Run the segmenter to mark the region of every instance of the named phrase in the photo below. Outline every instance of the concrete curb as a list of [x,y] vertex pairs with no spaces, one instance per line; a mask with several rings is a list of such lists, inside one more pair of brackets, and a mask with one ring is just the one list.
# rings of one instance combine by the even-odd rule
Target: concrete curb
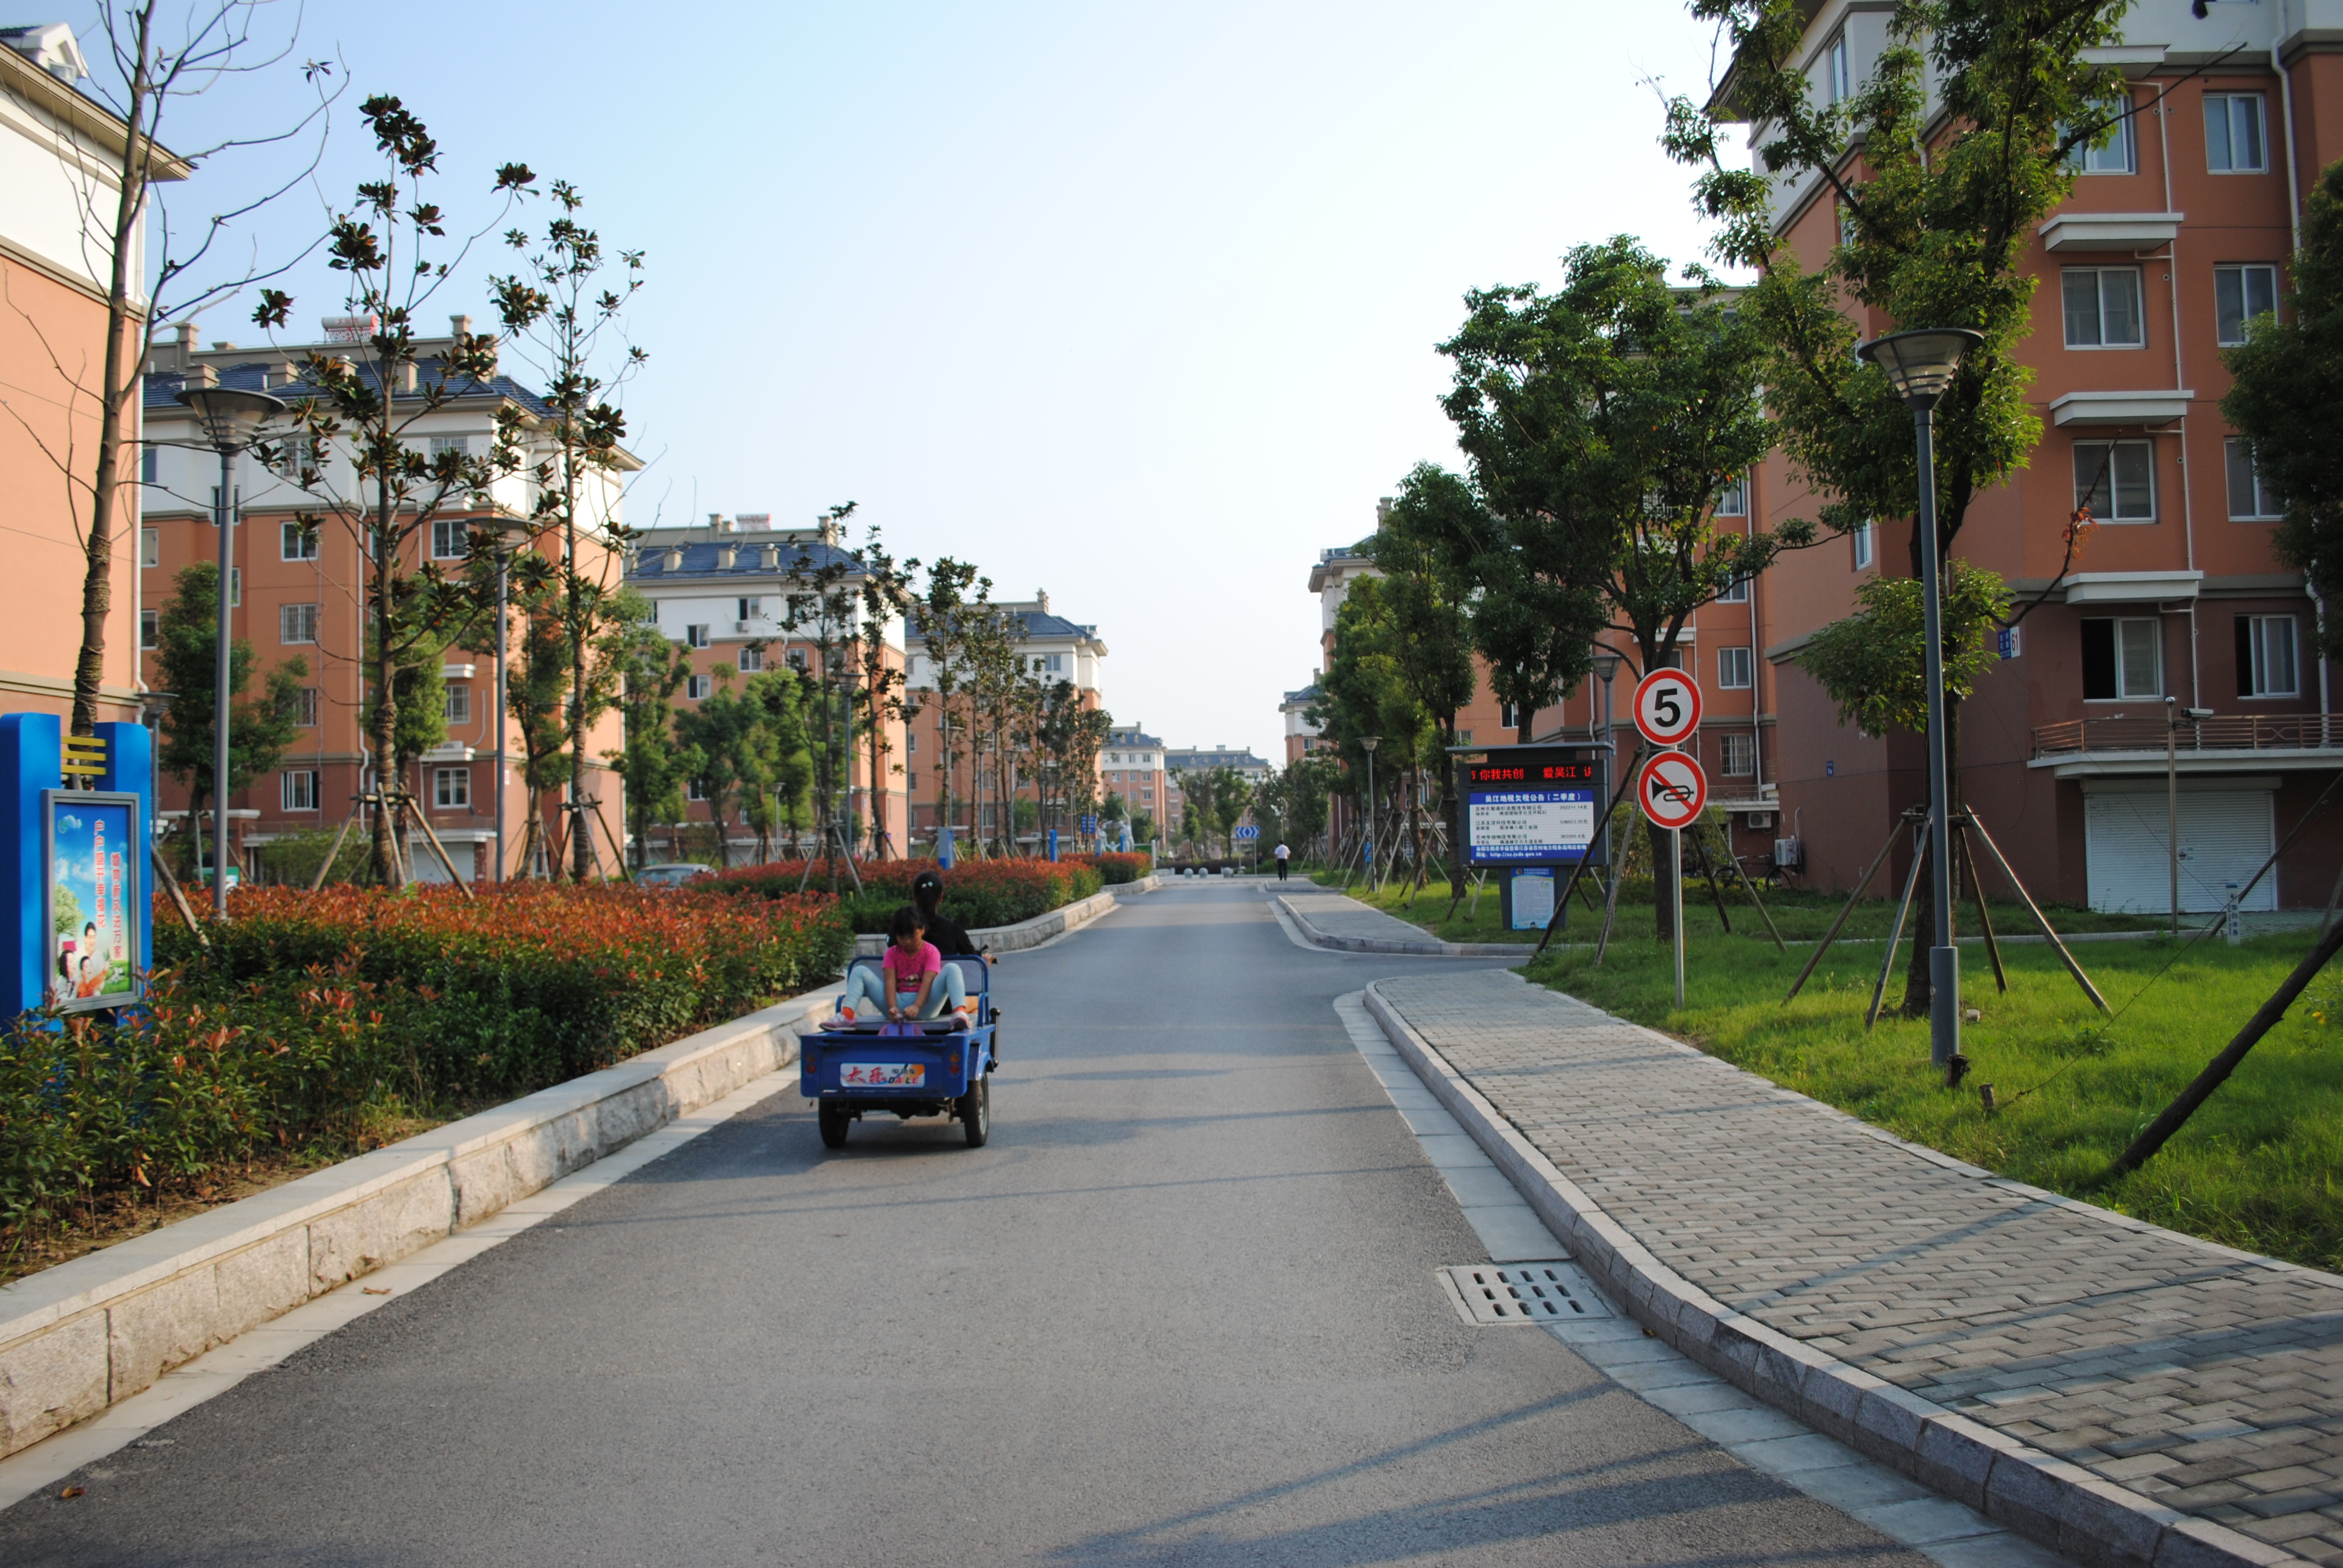
[[151,1385],[164,1373],[277,1316],[464,1229],[679,1117],[794,1062],[801,1028],[829,1007],[836,990],[828,985],[631,1059],[0,1287],[0,1455],[14,1453]]
[[[997,928],[972,929],[969,933],[972,940],[997,952],[1011,952],[1034,948],[1100,919],[1115,907],[1119,894],[1141,894],[1160,887],[1160,877],[1151,873],[1148,878],[1108,888],[1099,893],[1021,922]],[[856,936],[856,956],[881,956],[888,942],[884,935],[865,933]]]
[[1365,987],[1364,1004],[1388,1039],[1442,1103],[1459,1120],[1573,1255],[1655,1336],[1735,1385],[1853,1448],[2082,1563],[2116,1568],[2262,1568],[2308,1561],[2205,1519],[2181,1514],[1819,1352],[1715,1301],[1658,1260],[1553,1164],[1384,1000],[1377,982]]
[[1337,950],[1423,956],[1473,957],[1507,957],[1525,960],[1531,956],[1533,944],[1488,943],[1453,943],[1427,939],[1422,940],[1349,937],[1327,933],[1319,929],[1282,894],[1273,895],[1278,905],[1314,945]]

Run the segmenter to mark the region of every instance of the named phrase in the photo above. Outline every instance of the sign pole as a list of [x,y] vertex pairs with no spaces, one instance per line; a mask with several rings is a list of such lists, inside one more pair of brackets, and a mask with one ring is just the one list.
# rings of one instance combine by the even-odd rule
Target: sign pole
[[1669,879],[1671,899],[1674,957],[1674,1006],[1679,1012],[1685,1007],[1685,937],[1684,926],[1683,884],[1681,848],[1682,829],[1670,829],[1669,833],[1671,864]]

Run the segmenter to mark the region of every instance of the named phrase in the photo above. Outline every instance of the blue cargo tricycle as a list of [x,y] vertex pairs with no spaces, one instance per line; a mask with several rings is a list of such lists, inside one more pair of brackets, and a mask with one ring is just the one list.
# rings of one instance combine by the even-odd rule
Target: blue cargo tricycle
[[[962,1123],[968,1147],[983,1147],[990,1132],[989,1077],[993,1069],[998,1022],[989,990],[989,966],[981,957],[953,955],[942,961],[960,966],[973,1012],[963,1028],[949,1018],[900,1023],[878,1020],[807,1033],[800,1040],[800,1094],[816,1101],[821,1141],[831,1150],[845,1146],[850,1123],[868,1112],[890,1112],[906,1121],[915,1116],[948,1115]],[[879,957],[856,957],[849,967],[879,968]]]

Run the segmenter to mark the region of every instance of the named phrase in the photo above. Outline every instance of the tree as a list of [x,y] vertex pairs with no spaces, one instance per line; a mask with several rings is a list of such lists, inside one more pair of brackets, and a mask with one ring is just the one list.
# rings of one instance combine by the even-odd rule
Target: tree
[[[187,699],[173,703],[160,720],[156,767],[189,789],[189,829],[200,839],[199,821],[215,783],[216,709],[209,696],[216,688],[218,570],[215,562],[196,562],[176,573],[174,596],[158,615],[156,671],[166,689],[189,695]],[[284,660],[271,671],[258,700],[245,700],[256,655],[250,641],[237,638],[230,642],[228,685],[230,694],[227,788],[230,795],[246,789],[255,778],[276,769],[297,735],[306,661],[297,657]]]
[[[548,407],[532,433],[536,499],[529,519],[532,533],[558,544],[558,616],[570,665],[565,744],[573,813],[570,875],[586,881],[594,865],[585,803],[588,730],[616,700],[615,682],[589,667],[598,652],[599,633],[612,620],[616,587],[610,574],[634,535],[618,522],[624,471],[638,466],[623,448],[625,414],[609,400],[647,359],[645,349],[627,343],[607,380],[601,367],[605,335],[623,337],[620,316],[642,283],[643,251],[617,251],[621,274],[614,286],[602,277],[610,262],[598,234],[578,220],[583,196],[568,182],[556,180],[549,189],[558,211],[537,241],[518,227],[504,236],[509,248],[528,254],[519,272],[490,278],[508,346],[534,365],[543,387],[538,397]],[[596,570],[588,571],[580,544],[595,547]],[[483,534],[475,540],[477,552],[498,548]]]
[[[2087,63],[2086,51],[2116,42],[2127,0],[1899,0],[1874,77],[1839,103],[1815,103],[1804,55],[1805,17],[1797,0],[1692,0],[1694,15],[1718,24],[1732,51],[1727,110],[1672,100],[1664,144],[1677,160],[1699,169],[1694,204],[1723,225],[1715,255],[1759,274],[1740,307],[1765,346],[1764,381],[1785,452],[1815,497],[1820,525],[1836,533],[1916,510],[1916,457],[1909,411],[1877,368],[1854,359],[1857,305],[1906,327],[1965,327],[1983,334],[1934,412],[1939,552],[1947,558],[1973,500],[2019,466],[2040,436],[2018,350],[2030,327],[2036,277],[2021,269],[2040,224],[2073,188],[2072,156],[2137,110],[2118,67]],[[1821,270],[1807,271],[1773,225],[1772,191],[1813,177],[1827,186],[1843,236]],[[1725,166],[1718,130],[1726,113],[1769,126],[1761,171]],[[1911,572],[1919,576],[1916,531]]]
[[534,613],[535,590],[516,596],[515,604],[521,615],[521,636],[508,666],[507,706],[521,752],[521,778],[526,804],[521,864],[529,874],[541,866],[548,880],[558,877],[559,859],[553,849],[541,810],[544,793],[559,788],[568,771],[562,762],[565,736],[563,719],[570,671],[558,617]]
[[[2343,446],[2334,439],[2331,413],[2343,393],[2343,162],[2325,169],[2308,201],[2286,313],[2255,317],[2245,346],[2225,351],[2224,359],[2237,378],[2220,404],[2224,417],[2251,445],[2255,471],[2284,509],[2272,545],[2280,560],[2304,573],[2323,606],[2343,591]],[[2343,658],[2343,622],[2322,613],[2318,628],[2320,658]]]
[[674,734],[674,698],[693,670],[689,648],[668,638],[657,627],[656,607],[634,590],[622,589],[602,637],[601,658],[616,676],[624,743],[620,750],[605,754],[623,779],[636,866],[648,864],[649,828],[658,821],[677,822],[687,814],[682,792],[687,778]]
[[777,828],[794,831],[811,821],[810,792],[815,769],[803,708],[810,683],[788,669],[762,671],[751,676],[744,687],[743,702],[753,709],[753,725],[742,735],[742,751],[754,761],[739,769],[755,786],[747,795],[746,811],[751,829],[759,834],[760,857],[771,859],[772,838]]
[[904,718],[906,671],[890,661],[886,630],[902,621],[916,603],[912,582],[920,563],[915,558],[898,561],[883,546],[878,526],[869,526],[864,543],[853,552],[860,632],[853,646],[861,678],[853,698],[870,743],[870,845],[873,859],[889,859],[892,844],[886,825],[885,803],[890,756],[889,727]]
[[[427,367],[417,351],[414,317],[451,275],[454,261],[429,259],[426,242],[447,237],[447,216],[425,196],[425,178],[437,172],[440,150],[422,122],[392,95],[375,95],[360,106],[385,176],[358,185],[352,211],[335,215],[327,239],[329,266],[347,275],[346,309],[375,324],[357,356],[309,352],[304,367],[305,393],[290,406],[296,439],[262,455],[286,470],[319,509],[301,512],[300,526],[313,531],[331,518],[357,538],[368,568],[364,601],[369,623],[372,749],[378,761],[395,755],[398,702],[390,691],[397,661],[458,611],[446,578],[431,564],[409,570],[407,546],[450,508],[487,505],[489,484],[519,466],[524,412],[508,401],[498,407],[494,447],[488,455],[418,450],[418,425],[463,396],[485,393],[498,367],[496,338],[464,331]],[[373,815],[373,874],[392,886],[403,881],[387,803]],[[492,190],[505,199],[498,222],[536,178],[524,165],[508,164],[496,171]],[[264,327],[279,327],[290,317],[291,296],[264,287],[254,319]],[[326,456],[347,441],[356,483],[341,490]]]
[[980,577],[974,567],[948,557],[937,559],[929,568],[927,587],[917,603],[916,613],[936,706],[939,729],[939,754],[936,773],[940,838],[953,827],[955,771],[965,745],[966,726],[955,727],[961,705],[968,624],[989,612],[990,578]]
[[[1913,578],[1873,578],[1856,588],[1857,613],[1820,628],[1794,657],[1794,661],[1814,677],[1839,709],[1841,724],[1852,722],[1865,735],[1879,736],[1893,729],[1925,734],[1927,722],[1922,584]],[[1998,575],[1957,558],[1949,562],[1939,609],[1948,717],[1999,658],[1990,637],[2006,614],[2012,596]]]
[[[162,15],[158,0],[107,0],[97,10],[105,72],[91,91],[121,127],[93,157],[87,131],[26,96],[15,102],[47,125],[75,176],[83,244],[104,256],[106,277],[106,337],[96,387],[85,385],[88,369],[63,346],[43,342],[52,366],[73,391],[69,417],[78,420],[84,397],[96,403],[97,427],[91,471],[83,477],[69,433],[63,451],[43,439],[41,413],[30,416],[3,393],[0,400],[56,466],[89,521],[83,532],[82,627],[69,726],[75,735],[92,735],[101,697],[118,515],[136,427],[147,340],[166,321],[188,318],[283,268],[229,264],[210,284],[194,278],[238,222],[312,175],[324,145],[322,123],[339,90],[332,65],[311,61],[300,67],[314,101],[284,130],[260,136],[230,136],[187,154],[174,155],[158,144],[165,120],[177,103],[288,64],[295,39],[276,45],[255,41],[256,0],[222,0]],[[316,126],[320,134],[306,166],[240,204],[207,215],[199,225],[176,226],[156,189],[227,156],[294,141]],[[63,64],[84,67],[77,44]]]
[[[1739,535],[1716,528],[1715,505],[1770,448],[1773,438],[1760,391],[1765,348],[1745,309],[1732,308],[1713,283],[1670,286],[1664,264],[1629,236],[1569,252],[1562,290],[1549,297],[1525,286],[1473,292],[1467,323],[1441,350],[1453,360],[1453,388],[1443,401],[1488,511],[1505,519],[1524,571],[1558,593],[1598,595],[1604,621],[1633,632],[1641,672],[1674,663],[1682,633],[1697,609],[1768,565],[1781,548],[1813,541],[1810,522]],[[1654,900],[1660,936],[1669,936],[1670,902]],[[1650,827],[1656,864],[1664,851],[1664,829]]]
[[[858,595],[851,580],[858,568],[852,555],[836,555],[820,561],[802,549],[786,573],[794,591],[788,596],[782,624],[788,631],[810,631],[816,663],[809,676],[814,722],[812,728],[816,816],[829,872],[834,882],[839,834],[850,804],[845,799],[854,742],[856,684],[850,648],[858,635]],[[851,501],[831,508],[826,515],[823,538],[828,542],[857,508]]]

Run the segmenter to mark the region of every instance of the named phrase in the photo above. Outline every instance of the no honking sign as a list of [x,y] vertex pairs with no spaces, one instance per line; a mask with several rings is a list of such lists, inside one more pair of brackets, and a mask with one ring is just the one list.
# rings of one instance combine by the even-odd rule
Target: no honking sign
[[1637,792],[1640,808],[1651,821],[1664,829],[1681,829],[1696,820],[1704,806],[1708,783],[1697,759],[1684,752],[1662,752],[1646,760],[1638,773]]

